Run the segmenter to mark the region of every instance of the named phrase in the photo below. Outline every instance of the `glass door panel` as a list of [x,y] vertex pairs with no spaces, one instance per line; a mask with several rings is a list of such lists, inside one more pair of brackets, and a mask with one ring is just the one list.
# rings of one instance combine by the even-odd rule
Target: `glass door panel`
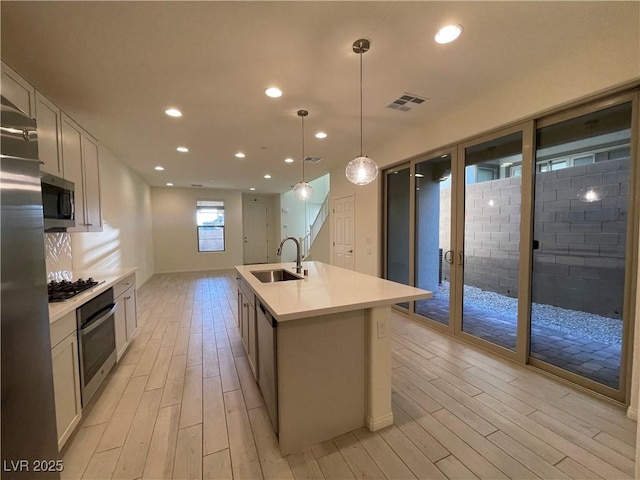
[[627,312],[623,312],[627,260],[626,255],[630,169],[632,106],[629,102],[541,128],[537,130],[534,207],[534,241],[532,259],[532,289],[530,351],[531,357],[617,390],[620,386],[624,323]]
[[463,285],[461,331],[515,352],[517,343],[518,288],[520,225],[522,145],[523,133],[518,131],[513,133],[465,148],[464,153],[465,176],[464,203],[464,259],[459,252],[454,257],[454,262],[463,266]]
[[[406,168],[393,169],[386,174],[386,197],[387,201],[386,218],[386,260],[385,271],[387,279],[400,283],[410,285],[410,183],[410,169],[407,164]],[[410,307],[406,302],[398,305],[406,308]]]
[[451,176],[452,158],[450,153],[415,164],[415,282],[416,286],[433,292],[433,299],[415,301],[415,313],[434,321],[446,325],[450,325],[450,293],[451,267],[450,262],[453,257],[451,238],[452,184]]

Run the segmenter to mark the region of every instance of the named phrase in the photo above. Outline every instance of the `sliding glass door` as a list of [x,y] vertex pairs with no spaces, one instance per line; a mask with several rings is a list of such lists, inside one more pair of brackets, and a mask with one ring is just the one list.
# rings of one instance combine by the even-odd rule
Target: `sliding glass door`
[[[411,278],[410,265],[410,207],[410,167],[409,164],[386,171],[386,243],[385,278],[403,284],[410,285]],[[409,309],[409,303],[402,303],[398,305]]]
[[630,314],[625,306],[625,294],[629,285],[627,242],[632,221],[629,215],[631,172],[631,150],[632,101],[621,103],[563,120],[551,119],[541,122],[536,134],[535,192],[530,351],[531,361],[553,371],[563,370],[613,390],[620,390],[624,351],[624,339]]
[[451,305],[452,266],[454,255],[452,240],[452,165],[453,152],[449,151],[420,162],[415,165],[415,182],[414,186],[415,208],[415,286],[433,292],[433,298],[415,302],[415,313],[425,318],[443,325],[451,325],[450,317]]
[[634,316],[638,255],[639,216],[638,193],[638,93],[632,92],[541,117],[432,152],[420,158],[385,171],[385,278],[431,291],[434,298],[401,305],[412,317],[523,364],[527,363],[620,401],[626,400],[631,346],[629,335]]
[[484,138],[479,142],[462,146],[464,166],[464,204],[463,247],[456,260],[461,266],[463,273],[463,290],[460,300],[462,306],[461,331],[478,339],[515,352],[517,345],[518,321],[518,305],[519,247],[520,243],[523,146],[523,131],[518,129],[496,137]]

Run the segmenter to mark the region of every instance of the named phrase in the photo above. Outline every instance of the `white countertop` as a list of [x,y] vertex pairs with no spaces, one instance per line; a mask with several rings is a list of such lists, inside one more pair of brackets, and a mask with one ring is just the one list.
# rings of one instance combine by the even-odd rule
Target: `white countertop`
[[275,318],[279,322],[340,312],[394,304],[407,301],[431,298],[432,292],[326,264],[319,262],[302,262],[303,268],[310,272],[304,279],[271,283],[262,283],[250,272],[278,269],[285,269],[295,273],[295,264],[287,263],[244,265],[235,267],[239,274],[251,287]]
[[129,268],[122,268],[105,271],[74,272],[74,278],[87,278],[91,277],[101,283],[92,288],[87,290],[67,301],[63,302],[49,303],[49,323],[51,324],[68,313],[73,311],[92,298],[103,292],[129,275],[137,270],[134,266]]

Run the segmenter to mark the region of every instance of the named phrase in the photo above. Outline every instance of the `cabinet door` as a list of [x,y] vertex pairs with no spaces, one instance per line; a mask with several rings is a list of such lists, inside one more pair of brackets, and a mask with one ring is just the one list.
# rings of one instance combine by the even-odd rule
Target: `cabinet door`
[[37,123],[38,145],[39,157],[42,171],[58,176],[63,177],[62,149],[61,142],[61,112],[59,108],[39,92],[35,91],[35,115]]
[[117,308],[114,314],[115,326],[115,336],[117,356],[117,361],[119,361],[126,350],[128,344],[127,340],[126,304],[125,296],[123,295],[116,299]]
[[247,301],[245,296],[243,295],[242,307],[241,312],[241,338],[244,346],[245,352],[248,352],[249,328],[249,305]]
[[34,117],[34,98],[35,92],[34,88],[12,69],[2,62],[1,94],[18,108],[28,115]]
[[84,132],[82,138],[83,153],[82,158],[84,178],[85,212],[87,232],[97,232],[102,231],[101,206],[101,195],[100,191],[98,143]]
[[70,232],[83,232],[87,230],[84,201],[84,191],[82,155],[82,130],[76,123],[62,112],[62,149],[65,179],[73,182],[75,189],[75,217],[76,227],[67,229]]
[[247,352],[248,360],[254,377],[257,381],[257,343],[256,320],[256,310],[254,306],[250,305],[248,309],[249,314],[248,323],[249,328],[248,335],[248,350]]
[[126,325],[127,341],[130,341],[134,334],[137,327],[137,318],[136,295],[135,286],[129,289],[125,294],[126,321]]
[[55,401],[56,419],[58,438],[58,450],[60,451],[80,420],[82,413],[81,406],[77,335],[75,331],[51,350]]

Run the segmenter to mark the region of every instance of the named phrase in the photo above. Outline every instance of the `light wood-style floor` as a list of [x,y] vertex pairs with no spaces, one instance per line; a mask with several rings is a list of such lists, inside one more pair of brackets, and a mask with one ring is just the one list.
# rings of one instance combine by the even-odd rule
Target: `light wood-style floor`
[[362,428],[282,459],[257,386],[253,381],[236,327],[236,292],[234,271],[217,272],[155,276],[138,291],[139,330],[129,350],[108,378],[105,387],[85,412],[82,424],[63,452],[64,479],[180,479],[199,478],[236,479],[331,479],[372,478],[465,479],[469,478],[620,479],[633,477],[636,423],[626,418],[622,408],[553,380],[529,368],[518,366],[394,314],[392,324],[394,425],[374,434]]

